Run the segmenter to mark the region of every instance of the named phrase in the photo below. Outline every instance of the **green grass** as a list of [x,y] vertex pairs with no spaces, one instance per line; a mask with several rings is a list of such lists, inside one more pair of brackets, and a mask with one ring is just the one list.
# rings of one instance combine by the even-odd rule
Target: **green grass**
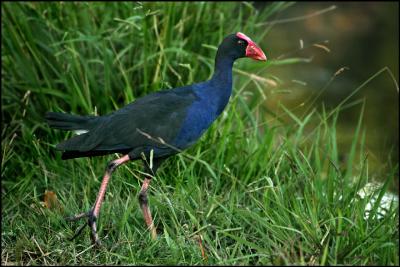
[[[383,217],[377,216],[379,200],[365,220],[364,215],[367,203],[372,195],[362,200],[356,192],[374,177],[368,170],[368,155],[365,148],[365,131],[362,125],[363,101],[346,101],[334,110],[313,109],[302,117],[283,107],[281,113],[268,109],[266,105],[273,97],[270,90],[280,90],[280,81],[268,75],[268,69],[278,65],[304,62],[308,59],[293,58],[261,63],[243,59],[235,65],[234,93],[226,110],[195,146],[164,163],[151,185],[149,202],[159,234],[159,239],[153,242],[145,225],[137,200],[142,179],[140,162],[123,165],[113,175],[99,219],[99,233],[104,246],[98,251],[91,247],[88,231],[73,241],[68,241],[80,223],[67,223],[63,217],[89,209],[93,203],[107,162],[116,156],[62,161],[60,153],[55,151],[54,145],[72,134],[49,129],[42,119],[46,111],[63,111],[78,114],[106,114],[150,92],[205,80],[211,77],[216,46],[226,34],[237,31],[245,32],[264,48],[264,40],[272,26],[255,26],[261,22],[280,16],[293,3],[273,3],[258,11],[247,3],[89,3],[4,3],[2,10],[2,264],[219,264],[328,264],[399,265],[398,204],[393,205]],[[360,121],[355,127],[351,151],[341,151],[337,144],[336,121],[342,109],[357,104],[360,108]],[[41,203],[45,190],[55,191],[59,200],[62,210],[44,208]],[[398,171],[397,164],[384,174],[384,182],[375,192],[380,200]],[[202,236],[206,259],[202,258],[197,236]]]

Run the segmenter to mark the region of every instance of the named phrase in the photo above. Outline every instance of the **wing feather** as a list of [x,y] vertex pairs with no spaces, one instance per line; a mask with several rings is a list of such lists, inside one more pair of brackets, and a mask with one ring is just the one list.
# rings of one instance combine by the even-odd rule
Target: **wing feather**
[[166,148],[167,146],[149,139],[143,132],[155,138],[161,138],[167,143],[172,145],[185,118],[187,109],[197,98],[190,86],[178,88],[171,90],[154,93],[138,99],[124,107],[110,114],[100,117],[96,126],[92,128],[89,132],[76,136],[57,145],[57,149],[67,151],[87,152],[90,151],[112,151],[131,150],[140,147]]

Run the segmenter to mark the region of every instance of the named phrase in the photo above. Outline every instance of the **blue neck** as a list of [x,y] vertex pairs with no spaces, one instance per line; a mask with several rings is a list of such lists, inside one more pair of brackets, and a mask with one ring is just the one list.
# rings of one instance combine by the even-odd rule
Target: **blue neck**
[[196,84],[192,88],[200,99],[196,100],[187,110],[186,119],[182,124],[181,129],[175,140],[173,141],[173,145],[180,148],[186,148],[195,142],[222,112],[229,100],[232,90],[232,70],[234,59],[220,53],[217,53],[214,76],[208,81]]
[[212,97],[217,103],[217,115],[219,115],[225,107],[229,100],[232,90],[232,69],[234,61],[231,57],[219,57],[217,53],[215,64],[215,70],[213,76],[209,82],[211,83],[210,90],[208,93],[208,97]]
[[229,57],[222,57],[222,58],[217,55],[215,62],[215,68],[213,76],[211,80],[218,83],[222,85],[231,85],[228,87],[231,87],[232,81],[232,69],[234,61],[235,60]]

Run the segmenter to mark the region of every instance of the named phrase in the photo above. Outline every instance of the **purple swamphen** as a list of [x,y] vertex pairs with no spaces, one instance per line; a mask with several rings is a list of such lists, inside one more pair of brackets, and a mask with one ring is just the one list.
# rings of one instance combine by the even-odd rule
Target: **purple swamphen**
[[[123,156],[108,163],[96,200],[91,210],[66,219],[73,220],[88,217],[88,225],[91,229],[91,237],[94,244],[101,244],[98,237],[96,223],[104,197],[107,185],[114,170],[119,166],[131,160],[143,159],[146,173],[139,195],[139,201],[145,221],[151,232],[152,238],[156,238],[156,232],[148,205],[147,192],[151,179],[160,165],[165,159],[194,144],[221,113],[227,104],[232,92],[232,69],[234,61],[240,58],[247,57],[257,60],[265,61],[266,57],[262,50],[248,37],[242,33],[227,35],[218,48],[215,60],[215,70],[211,79],[207,81],[177,88],[152,93],[141,98],[112,113],[102,116],[80,116],[63,113],[48,112],[45,117],[50,127],[63,130],[71,130],[84,132],[58,144],[56,149],[63,151],[62,159],[66,159],[104,155],[112,153],[119,153]],[[78,235],[84,228],[85,224],[77,232],[74,237]],[[153,162],[148,162],[150,157]]]

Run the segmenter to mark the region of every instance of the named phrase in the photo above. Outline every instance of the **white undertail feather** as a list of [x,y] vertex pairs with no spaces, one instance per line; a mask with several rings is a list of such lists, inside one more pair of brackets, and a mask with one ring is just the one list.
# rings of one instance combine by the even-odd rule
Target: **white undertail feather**
[[80,130],[75,130],[74,133],[78,135],[79,135],[89,132],[88,130],[82,129]]

